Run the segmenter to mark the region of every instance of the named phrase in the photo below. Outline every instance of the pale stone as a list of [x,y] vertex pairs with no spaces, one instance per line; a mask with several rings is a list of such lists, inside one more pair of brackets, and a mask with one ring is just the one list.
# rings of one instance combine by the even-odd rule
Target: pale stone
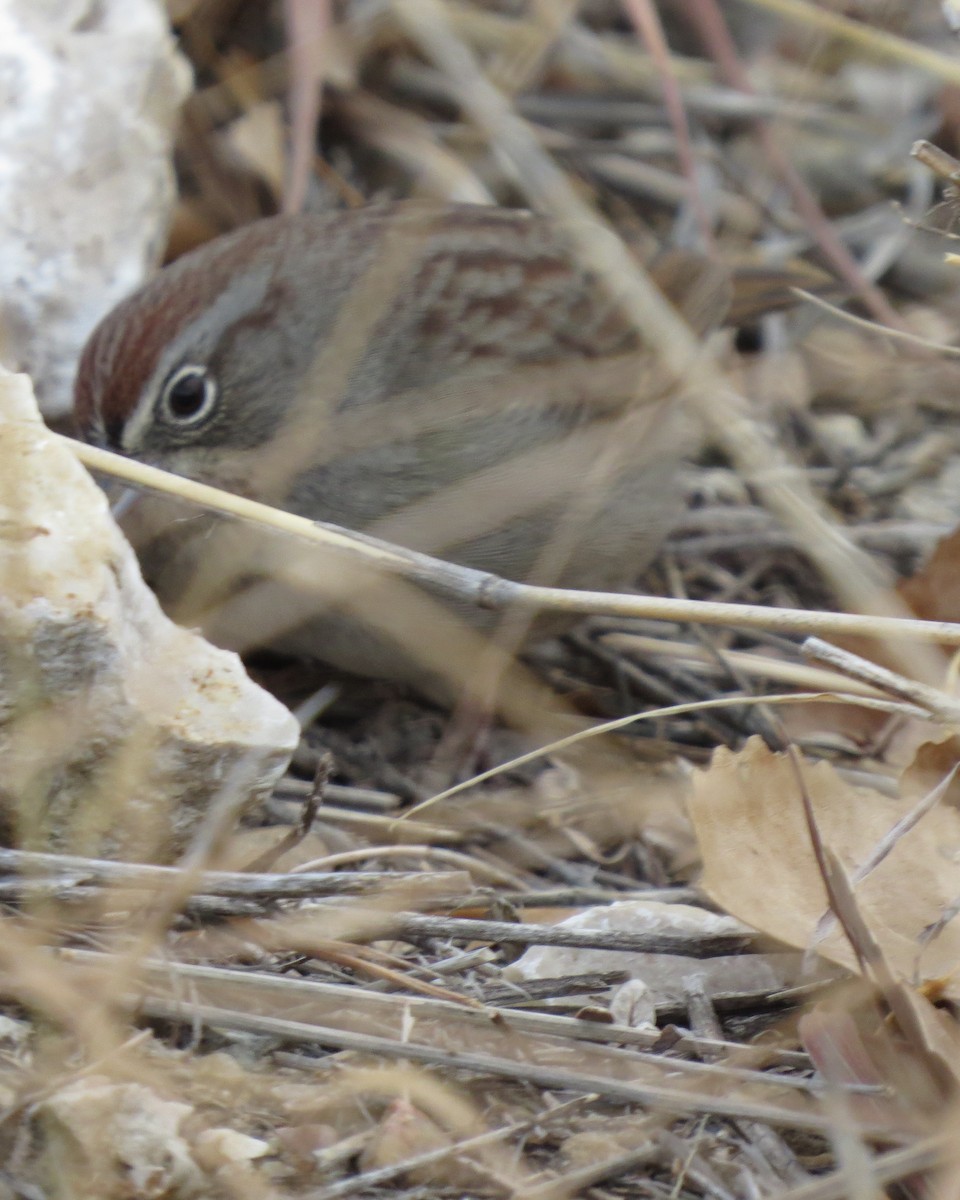
[[32,1033],[32,1027],[28,1022],[16,1020],[4,1014],[0,1014],[0,1056],[10,1061],[26,1058]]
[[46,416],[59,416],[69,411],[76,360],[92,326],[154,268],[162,249],[176,195],[171,151],[180,106],[191,86],[190,68],[175,47],[162,0],[0,0],[0,309],[0,359],[6,367],[31,373]]
[[657,1016],[655,999],[646,983],[639,979],[628,979],[614,991],[610,1003],[610,1012],[615,1023],[639,1029],[655,1030]]
[[[696,971],[705,977],[705,988],[712,994],[748,991],[779,991],[795,982],[800,972],[800,954],[735,954],[700,959],[679,955],[599,949],[533,946],[503,971],[506,977],[517,982],[545,978],[619,970],[627,972],[630,979],[642,982],[654,1005],[685,1005],[685,979]],[[559,923],[558,927],[580,930],[661,934],[685,934],[689,936],[725,935],[734,936],[748,932],[748,928],[730,916],[715,914],[694,906],[638,900],[630,900],[586,909]]]
[[73,1083],[42,1102],[38,1109],[50,1153],[45,1156],[59,1174],[71,1180],[70,1195],[99,1200],[123,1200],[131,1196],[169,1200],[184,1200],[204,1194],[205,1176],[192,1158],[188,1145],[179,1132],[183,1119],[194,1111],[190,1105],[162,1098],[141,1084],[115,1083],[105,1077],[95,1076]]
[[198,1162],[208,1171],[214,1171],[225,1165],[244,1165],[272,1153],[270,1143],[249,1136],[227,1127],[215,1127],[202,1131],[194,1140],[194,1151]]
[[82,853],[164,860],[185,846],[213,805],[224,817],[248,811],[270,792],[298,741],[298,724],[286,708],[249,680],[237,655],[215,648],[165,617],[140,575],[135,556],[110,517],[105,496],[66,446],[41,425],[27,377],[0,374],[0,757],[5,767],[0,789],[0,819],[4,834],[20,845]]

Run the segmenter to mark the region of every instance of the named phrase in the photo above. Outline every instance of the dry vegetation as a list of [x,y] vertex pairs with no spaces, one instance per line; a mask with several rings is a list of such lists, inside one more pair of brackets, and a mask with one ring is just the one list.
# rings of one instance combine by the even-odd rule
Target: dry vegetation
[[[214,856],[198,842],[176,869],[14,849],[0,851],[0,1198],[342,1197],[713,1200],[954,1197],[959,1194],[960,995],[960,701],[954,697],[960,626],[908,623],[960,621],[960,267],[949,261],[957,203],[951,163],[910,156],[917,138],[960,149],[960,47],[950,34],[951,5],[909,0],[170,0],[172,19],[197,75],[177,154],[182,189],[168,256],[283,206],[331,207],[405,196],[534,207],[582,221],[575,248],[623,298],[704,429],[702,450],[684,469],[686,507],[642,589],[660,600],[592,596],[575,630],[535,647],[486,732],[469,704],[449,714],[385,683],[338,680],[302,658],[251,655],[250,671],[298,713],[303,740],[259,827],[241,830]],[[694,249],[729,267],[738,282],[727,327],[701,347],[628,254],[609,253],[592,214],[647,258],[655,246]],[[499,597],[512,613],[576,599],[512,590]],[[418,579],[433,568],[370,548]]]

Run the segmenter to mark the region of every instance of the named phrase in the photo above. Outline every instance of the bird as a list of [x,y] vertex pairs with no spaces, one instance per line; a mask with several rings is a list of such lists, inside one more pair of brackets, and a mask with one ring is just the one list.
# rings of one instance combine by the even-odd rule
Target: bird
[[[215,239],[164,268],[99,322],[82,352],[75,384],[74,409],[78,436],[123,455],[300,514],[518,581],[603,590],[634,581],[655,556],[679,509],[679,466],[691,444],[691,426],[654,352],[591,270],[572,256],[564,230],[548,217],[505,207],[398,201],[345,210],[267,217]],[[229,552],[214,552],[212,531],[224,523],[196,518],[169,523],[143,558],[158,593],[170,605],[204,593],[204,615],[229,643],[267,639],[358,674],[399,679],[429,692],[451,662],[422,663],[447,615],[470,630],[488,629],[493,619],[412,588],[371,606],[344,584],[323,602],[300,582],[278,581],[294,552],[231,527]],[[700,256],[675,252],[653,267],[668,297],[702,333],[719,324],[731,301],[730,274]],[[398,620],[409,599],[416,613]]]

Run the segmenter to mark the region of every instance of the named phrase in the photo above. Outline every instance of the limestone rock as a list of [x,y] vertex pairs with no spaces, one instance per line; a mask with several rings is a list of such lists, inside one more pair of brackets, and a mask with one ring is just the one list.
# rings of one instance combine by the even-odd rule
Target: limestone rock
[[[533,946],[504,970],[505,977],[518,982],[575,974],[621,970],[643,983],[653,1005],[683,1005],[685,1001],[685,978],[696,973],[704,976],[706,989],[713,995],[725,992],[776,991],[795,983],[800,972],[801,958],[796,954],[739,954],[698,959],[681,955],[632,952],[600,949]],[[693,906],[640,900],[629,900],[585,909],[558,923],[558,927],[580,930],[699,934],[739,934],[748,928],[729,916],[715,914]],[[624,1017],[623,1009],[618,1009],[618,1019]]]
[[123,1200],[131,1196],[160,1200],[185,1200],[203,1195],[205,1179],[180,1132],[181,1123],[193,1111],[190,1105],[162,1098],[146,1086],[134,1083],[117,1083],[99,1075],[74,1081],[42,1102],[39,1110],[48,1151],[45,1156],[51,1170],[70,1181],[69,1195],[87,1200]]
[[0,788],[0,826],[6,839],[30,848],[164,861],[183,848],[213,805],[239,813],[251,809],[274,785],[298,740],[297,722],[283,706],[249,680],[237,656],[217,649],[166,619],[140,575],[135,556],[111,519],[105,496],[66,446],[49,434],[40,421],[26,377],[0,374],[0,759],[5,763]]
[[28,3],[0,3],[0,244],[0,351],[4,365],[33,375],[45,414],[58,417],[69,411],[75,363],[88,333],[101,316],[141,282],[161,253],[175,195],[171,148],[179,107],[191,87],[190,69],[175,47],[162,0],[32,0]]

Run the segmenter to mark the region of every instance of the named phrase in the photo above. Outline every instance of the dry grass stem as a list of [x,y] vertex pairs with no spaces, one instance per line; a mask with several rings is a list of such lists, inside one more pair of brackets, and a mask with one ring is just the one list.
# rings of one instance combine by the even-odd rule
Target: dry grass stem
[[103,449],[62,439],[89,469],[140,487],[175,496],[203,508],[320,546],[345,553],[414,581],[431,583],[483,607],[499,609],[523,608],[544,611],[641,617],[715,625],[724,624],[796,634],[822,633],[887,639],[900,637],[947,645],[960,645],[960,624],[918,620],[897,616],[786,610],[766,607],[677,600],[624,594],[579,592],[515,583],[306,518],[122,457]]

